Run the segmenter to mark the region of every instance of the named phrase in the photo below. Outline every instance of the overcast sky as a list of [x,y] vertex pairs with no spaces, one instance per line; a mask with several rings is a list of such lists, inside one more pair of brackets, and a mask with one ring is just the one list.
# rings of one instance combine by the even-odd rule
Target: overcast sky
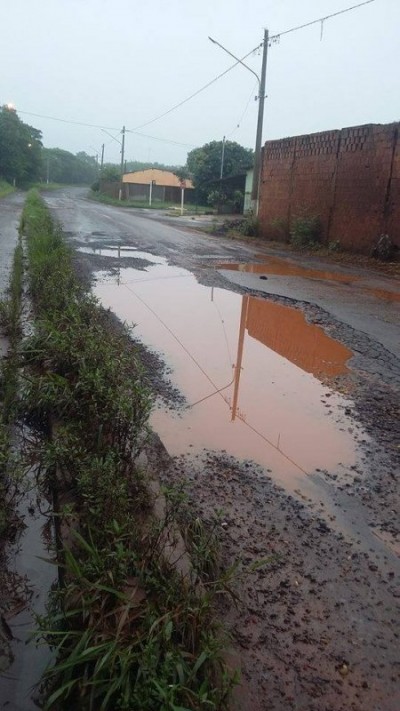
[[[233,60],[208,40],[209,34],[240,57],[261,43],[265,27],[272,35],[356,4],[357,0],[183,0],[2,0],[0,11],[1,36],[0,55],[2,74],[0,81],[0,104],[12,102],[24,121],[42,130],[44,145],[95,154],[105,142],[105,161],[119,161],[120,145],[98,128],[83,127],[33,116],[25,112],[103,126],[115,137],[124,123],[129,130],[143,125],[181,101],[233,64]],[[324,22],[322,37],[320,24],[291,33],[269,48],[264,128],[264,140],[365,123],[384,123],[400,120],[400,0],[375,0],[370,4]],[[137,130],[151,137],[127,133],[125,158],[184,164],[188,150],[212,140],[221,140],[223,136],[254,148],[257,109],[255,76],[239,65],[203,92],[167,116]],[[262,56],[256,53],[246,60],[255,71],[259,71]]]

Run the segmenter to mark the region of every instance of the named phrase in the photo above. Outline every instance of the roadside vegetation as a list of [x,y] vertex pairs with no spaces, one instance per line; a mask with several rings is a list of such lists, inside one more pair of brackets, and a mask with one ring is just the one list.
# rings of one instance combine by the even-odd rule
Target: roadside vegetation
[[1,407],[0,416],[0,542],[4,541],[10,532],[10,522],[13,515],[18,492],[19,476],[19,469],[17,459],[14,455],[12,445],[12,427],[16,412],[18,381],[18,358],[17,351],[20,337],[21,327],[20,323],[23,269],[23,256],[22,247],[20,242],[15,249],[10,284],[5,297],[0,303],[0,332],[5,337],[7,345],[7,351],[0,362],[0,403]]
[[4,197],[9,194],[15,191],[15,188],[9,183],[5,180],[0,179],[0,198]]
[[216,598],[228,592],[232,571],[219,572],[214,531],[204,531],[201,522],[192,520],[182,491],[172,489],[160,492],[137,461],[148,436],[147,421],[152,402],[137,359],[125,349],[123,336],[111,332],[97,301],[84,290],[74,275],[70,252],[37,191],[29,193],[20,226],[27,239],[29,285],[35,312],[34,334],[23,342],[22,355],[23,370],[22,407],[25,415],[41,434],[28,459],[37,461],[39,486],[55,501],[58,548],[62,584],[52,597],[47,617],[41,620],[41,634],[54,649],[56,660],[44,683],[47,709],[172,711],[225,709],[234,678],[223,661],[224,636],[212,617]]

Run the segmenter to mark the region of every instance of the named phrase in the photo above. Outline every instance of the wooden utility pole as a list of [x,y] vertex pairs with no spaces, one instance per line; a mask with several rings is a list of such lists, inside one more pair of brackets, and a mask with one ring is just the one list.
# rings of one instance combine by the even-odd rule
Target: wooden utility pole
[[259,86],[259,91],[258,102],[259,100],[258,115],[256,137],[254,164],[252,195],[252,199],[254,207],[254,214],[257,215],[259,207],[260,184],[261,170],[261,153],[262,141],[263,123],[266,81],[267,60],[269,39],[269,34],[268,30],[264,30],[263,52],[261,74]]
[[125,141],[125,130],[126,132],[125,126],[123,126],[122,131],[121,153],[121,164],[120,169],[121,179],[121,183],[119,193],[119,200],[123,199],[122,198],[123,185],[124,163]]
[[226,138],[225,136],[223,137],[222,146],[221,164],[220,171],[220,179],[222,179],[223,178],[224,164],[225,146]]

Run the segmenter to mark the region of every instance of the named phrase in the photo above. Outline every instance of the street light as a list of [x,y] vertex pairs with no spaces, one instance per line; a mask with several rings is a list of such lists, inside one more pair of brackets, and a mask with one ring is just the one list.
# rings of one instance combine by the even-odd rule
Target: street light
[[263,51],[261,71],[261,77],[239,58],[218,42],[209,36],[209,40],[220,48],[232,57],[254,75],[256,76],[258,83],[258,97],[259,104],[255,148],[254,171],[253,178],[252,197],[254,212],[258,216],[259,204],[261,166],[261,150],[263,122],[265,94],[266,73],[269,38],[268,30],[264,30]]

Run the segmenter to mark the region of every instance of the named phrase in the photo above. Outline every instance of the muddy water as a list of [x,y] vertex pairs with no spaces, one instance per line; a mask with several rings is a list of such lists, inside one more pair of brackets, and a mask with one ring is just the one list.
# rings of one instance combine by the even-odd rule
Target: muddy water
[[153,412],[151,423],[172,455],[209,449],[223,450],[242,460],[254,460],[270,471],[271,476],[292,491],[316,470],[339,471],[348,470],[360,461],[357,439],[365,437],[346,413],[350,402],[321,383],[328,377],[346,372],[351,351],[331,339],[318,327],[307,324],[301,312],[257,298],[239,295],[225,290],[201,286],[187,270],[168,266],[164,260],[143,270],[121,269],[118,277],[99,272],[95,292],[100,300],[123,320],[136,324],[135,333],[145,344],[161,352],[173,371],[172,380],[186,397],[189,406],[178,412],[167,411],[161,406]]
[[50,548],[55,544],[51,542],[52,531],[48,517],[43,513],[48,507],[47,502],[39,499],[35,492],[35,475],[31,472],[29,489],[18,507],[18,512],[24,522],[25,527],[18,536],[17,541],[8,549],[8,568],[16,577],[24,582],[27,592],[15,612],[12,607],[6,621],[12,634],[11,649],[14,660],[10,667],[0,676],[0,707],[12,711],[33,711],[38,708],[35,701],[38,691],[37,686],[46,667],[50,662],[52,654],[48,646],[42,643],[38,646],[33,635],[38,630],[37,615],[42,616],[46,613],[50,589],[57,579],[56,567],[47,562],[51,557]]
[[371,287],[364,284],[365,278],[357,275],[334,272],[327,270],[319,270],[305,267],[292,263],[285,259],[281,259],[277,257],[267,257],[262,256],[263,261],[254,263],[221,263],[214,265],[216,269],[249,273],[262,275],[298,277],[306,279],[328,282],[339,282],[345,285],[357,285],[364,292],[381,300],[393,303],[400,302],[400,292],[388,289]]
[[359,277],[351,274],[342,274],[325,270],[319,270],[310,268],[306,268],[289,262],[287,260],[276,257],[263,257],[263,263],[223,263],[215,265],[217,269],[224,269],[236,271],[240,271],[258,274],[266,274],[284,276],[297,276],[317,280],[342,282],[350,284],[359,279]]

